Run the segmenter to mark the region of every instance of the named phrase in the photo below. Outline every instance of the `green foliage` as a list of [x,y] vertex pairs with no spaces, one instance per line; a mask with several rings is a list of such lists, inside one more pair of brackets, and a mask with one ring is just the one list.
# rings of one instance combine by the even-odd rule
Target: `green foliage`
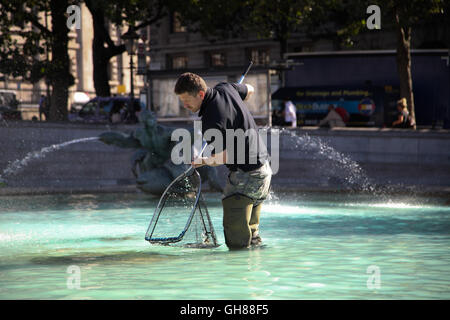
[[236,37],[242,34],[251,9],[251,1],[244,1],[232,0],[228,1],[218,0],[187,0],[183,1],[173,1],[170,7],[171,11],[179,13],[182,24],[186,26],[190,32],[200,32],[204,37],[212,39],[217,38],[223,39]]
[[411,26],[446,16],[448,21],[449,1],[441,0],[398,0],[374,0],[369,2],[356,0],[232,0],[225,1],[214,0],[185,0],[180,2],[178,7],[173,6],[180,14],[183,21],[190,31],[199,32],[203,35],[210,38],[226,38],[240,36],[247,32],[255,32],[260,38],[267,38],[282,42],[290,38],[294,32],[304,32],[312,41],[323,38],[333,39],[338,46],[354,46],[356,39],[362,32],[369,32],[366,26],[367,7],[373,4],[378,5],[381,9],[383,29],[393,29],[395,26],[394,11],[400,12],[400,20],[402,25]]
[[[26,28],[32,26],[33,21],[37,21],[36,11],[45,9],[46,3],[38,3],[38,1],[14,1],[0,0],[0,10],[2,14],[0,17],[0,72],[15,77],[22,77],[28,80],[39,78],[40,68],[32,69],[36,62],[36,56],[44,53],[44,51],[40,44],[50,39],[50,34],[36,29]],[[34,13],[30,8],[35,7]]]
[[250,6],[252,7],[246,24],[248,29],[256,32],[262,37],[272,37],[278,40],[289,38],[292,33],[299,31],[301,26],[306,23],[311,10],[312,1],[304,0],[278,0],[274,1],[268,0],[252,0]]
[[97,11],[102,13],[106,19],[117,26],[129,26],[138,27],[144,22],[146,26],[155,20],[158,20],[166,14],[167,14],[167,8],[173,0],[92,0],[85,0],[85,2],[91,11]]
[[352,46],[356,44],[356,40],[359,35],[366,32],[375,32],[372,30],[368,30],[366,26],[366,19],[368,16],[366,10],[369,5],[379,5],[381,13],[382,30],[395,30],[397,23],[395,17],[398,13],[399,25],[404,28],[411,28],[437,19],[441,19],[449,13],[445,11],[446,1],[442,0],[375,0],[368,2],[364,2],[356,0],[336,1],[338,0],[326,0],[320,1],[320,5],[313,5],[314,12],[311,16],[311,27],[308,31],[314,34],[314,29],[318,37],[336,37],[341,45],[346,46]]
[[[49,78],[56,77],[57,69],[59,65],[57,57],[50,62],[45,55],[46,51],[51,52],[54,41],[54,30],[47,26],[42,14],[50,11],[50,0],[41,1],[33,0],[0,0],[0,10],[2,14],[0,17],[0,73],[14,77],[20,77],[27,81],[36,82],[45,77]],[[68,4],[78,4],[80,1],[68,1]],[[49,16],[48,20],[50,23],[51,19]]]
[[244,1],[234,0],[225,1],[215,0],[190,0],[188,1],[180,1],[180,5],[175,10],[180,13],[182,22],[187,26],[189,31],[200,32],[203,36],[212,41],[217,38],[222,39],[245,36],[248,33],[254,33],[261,38],[268,38],[280,42],[281,48],[281,55],[287,49],[287,41],[292,33],[299,31],[302,26],[310,21],[308,19],[311,8],[312,0],[248,0]]

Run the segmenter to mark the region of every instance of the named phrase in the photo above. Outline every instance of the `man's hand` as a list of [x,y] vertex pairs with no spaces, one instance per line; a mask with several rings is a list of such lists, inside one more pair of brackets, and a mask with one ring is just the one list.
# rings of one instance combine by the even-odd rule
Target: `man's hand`
[[206,165],[206,159],[208,158],[204,157],[200,157],[198,158],[197,158],[191,162],[192,167],[194,168],[198,168],[203,166]]
[[254,92],[255,91],[253,86],[249,85],[250,84],[245,84],[247,88],[247,94],[244,100],[244,101],[248,101]]
[[209,157],[199,157],[192,161],[191,164],[194,168],[197,168],[205,165],[212,166],[219,166],[225,164],[227,161],[227,154],[225,149],[221,152],[213,155]]

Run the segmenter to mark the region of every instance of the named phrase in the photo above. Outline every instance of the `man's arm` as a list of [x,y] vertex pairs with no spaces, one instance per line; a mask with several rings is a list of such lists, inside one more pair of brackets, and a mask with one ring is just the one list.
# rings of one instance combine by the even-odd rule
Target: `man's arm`
[[254,92],[254,87],[248,84],[236,83],[230,83],[239,94],[239,95],[243,101],[246,101],[250,99],[250,98]]

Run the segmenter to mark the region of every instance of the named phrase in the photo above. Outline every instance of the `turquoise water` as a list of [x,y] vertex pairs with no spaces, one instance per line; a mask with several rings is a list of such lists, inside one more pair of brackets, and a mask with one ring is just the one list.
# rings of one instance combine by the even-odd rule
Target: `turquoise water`
[[[261,219],[261,235],[265,244],[263,248],[229,252],[224,243],[221,221],[221,206],[218,194],[205,194],[221,247],[212,249],[197,249],[149,245],[143,238],[158,199],[139,194],[32,196],[0,197],[0,299],[450,299],[450,208],[444,199],[399,198],[381,199],[361,195],[303,194],[291,193],[266,202]],[[70,273],[73,269],[80,273]]]

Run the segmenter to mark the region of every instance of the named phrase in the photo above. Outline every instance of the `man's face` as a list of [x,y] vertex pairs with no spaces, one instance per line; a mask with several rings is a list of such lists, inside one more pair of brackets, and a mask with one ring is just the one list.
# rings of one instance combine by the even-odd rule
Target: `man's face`
[[204,91],[200,90],[197,94],[197,95],[194,96],[186,92],[178,95],[183,104],[183,107],[194,113],[199,111],[205,95]]

